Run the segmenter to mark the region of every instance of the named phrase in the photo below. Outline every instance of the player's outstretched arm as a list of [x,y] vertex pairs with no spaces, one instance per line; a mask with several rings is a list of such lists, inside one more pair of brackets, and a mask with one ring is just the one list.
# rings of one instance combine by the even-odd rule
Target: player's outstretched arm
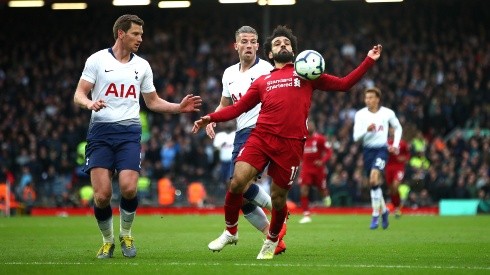
[[202,100],[200,96],[194,96],[193,94],[189,94],[183,98],[180,104],[180,112],[197,112],[201,109],[198,108],[202,105]]
[[200,96],[195,96],[191,94],[185,96],[180,103],[172,103],[165,100],[161,98],[157,95],[156,91],[149,93],[142,93],[145,103],[149,109],[155,112],[162,113],[172,113],[176,114],[178,113],[198,111],[202,103],[202,100]]
[[378,60],[380,58],[382,50],[382,45],[380,44],[376,45],[368,52],[368,57],[372,58],[374,60]]
[[210,123],[210,119],[211,119],[209,115],[208,115],[201,117],[199,120],[195,121],[192,129],[192,133],[197,133],[201,128],[205,127]]
[[214,139],[216,135],[214,129],[215,128],[217,124],[213,122],[211,123],[209,123],[206,127],[206,133],[209,138]]
[[[231,97],[228,97],[222,96],[220,102],[220,103],[215,110],[215,112],[216,112],[224,108],[233,104]],[[215,136],[214,128],[216,127],[216,123],[212,122],[214,123],[209,123],[206,127],[206,132],[209,138],[214,139],[216,135]]]

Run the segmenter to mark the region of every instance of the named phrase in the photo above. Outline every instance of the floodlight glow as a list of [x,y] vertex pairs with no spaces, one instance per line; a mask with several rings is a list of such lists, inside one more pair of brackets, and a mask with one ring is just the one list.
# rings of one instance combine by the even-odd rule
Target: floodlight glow
[[116,6],[135,6],[148,5],[150,4],[150,0],[113,0],[113,5]]
[[158,3],[158,7],[161,8],[186,8],[190,7],[191,4],[190,1],[161,1]]
[[15,1],[9,1],[8,3],[8,7],[43,7],[44,5],[44,1],[42,0],[26,1],[22,1],[19,0]]
[[81,3],[53,3],[51,7],[54,10],[79,10],[86,9],[87,7],[87,3],[83,3],[79,2]]

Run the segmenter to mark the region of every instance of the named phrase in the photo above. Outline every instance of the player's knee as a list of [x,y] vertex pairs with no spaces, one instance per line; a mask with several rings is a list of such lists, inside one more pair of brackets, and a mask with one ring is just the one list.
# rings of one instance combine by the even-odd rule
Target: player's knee
[[137,186],[135,185],[127,185],[123,186],[125,187],[121,186],[121,195],[126,198],[130,199],[135,197],[137,193]]
[[232,178],[229,189],[234,193],[243,193],[248,185],[248,181],[249,183],[250,179],[248,179],[243,176],[237,175]]
[[110,205],[111,198],[111,194],[109,193],[98,193],[94,194],[94,201],[95,205],[99,208],[104,208]]

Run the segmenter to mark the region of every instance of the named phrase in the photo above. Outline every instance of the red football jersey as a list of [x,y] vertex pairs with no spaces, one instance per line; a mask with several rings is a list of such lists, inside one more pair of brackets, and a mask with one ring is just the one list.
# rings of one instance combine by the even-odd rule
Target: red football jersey
[[[310,136],[308,136],[305,142],[304,149],[302,165],[302,170],[316,169],[320,169],[318,168],[324,169],[326,163],[330,158],[332,154],[332,150],[327,144],[327,139],[322,135],[318,133],[314,133]],[[313,162],[320,160],[324,165],[320,167]]]
[[327,74],[322,74],[318,79],[311,81],[302,79],[296,74],[293,64],[288,64],[280,69],[274,69],[270,74],[264,75],[255,80],[245,95],[233,105],[226,107],[215,113],[209,114],[212,122],[221,122],[230,120],[251,109],[259,103],[262,102],[261,110],[254,131],[270,133],[284,138],[305,139],[308,134],[306,126],[306,121],[310,110],[312,94],[314,90],[330,91],[347,91],[356,83],[360,80],[367,70],[373,66],[375,62],[372,58],[366,57],[362,63],[354,70],[346,76],[341,78]]
[[[399,148],[399,152],[397,155],[389,153],[389,157],[387,163],[387,167],[389,166],[404,167],[407,162],[409,161],[410,157],[410,152],[409,148],[407,144],[404,140],[400,140]],[[393,138],[389,138],[388,140],[388,144],[390,147],[393,143]]]

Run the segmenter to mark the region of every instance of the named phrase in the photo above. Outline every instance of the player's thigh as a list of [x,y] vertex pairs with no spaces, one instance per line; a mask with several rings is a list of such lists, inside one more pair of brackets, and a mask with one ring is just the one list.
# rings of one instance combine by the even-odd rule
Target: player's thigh
[[313,183],[312,174],[307,171],[303,169],[300,171],[300,175],[298,177],[298,183],[300,187],[301,196],[302,195],[307,196],[309,192],[312,181]]
[[319,191],[324,190],[327,188],[327,182],[325,173],[320,172],[316,174],[315,175],[313,183]]
[[116,170],[119,171],[128,170],[132,170],[138,172],[141,170],[141,160],[142,156],[141,151],[141,144],[139,140],[133,140],[131,141],[127,141],[119,143],[115,148],[115,156],[114,165]]
[[387,186],[391,186],[395,178],[395,170],[391,169],[392,168],[387,168],[385,171],[384,175],[385,177],[385,181],[387,185]]
[[95,139],[87,141],[86,150],[86,156],[84,168],[84,171],[90,174],[92,169],[96,167],[103,168],[112,171],[114,168],[114,164],[115,156],[111,144],[104,140],[100,140]]
[[94,194],[97,196],[102,197],[110,197],[112,194],[112,171],[105,168],[99,167],[95,167],[90,170],[90,173],[91,183],[94,190]]
[[303,151],[304,142],[299,140],[287,139],[283,139],[277,142],[271,148],[272,152],[269,152],[271,159],[268,170],[268,173],[272,178],[275,184],[285,189],[289,190],[292,185],[294,180],[298,174],[299,170],[299,167]]
[[253,166],[249,163],[245,161],[237,161],[235,164],[235,171],[230,183],[230,190],[235,193],[243,193],[249,185],[252,179],[254,179],[257,174],[258,170]]

